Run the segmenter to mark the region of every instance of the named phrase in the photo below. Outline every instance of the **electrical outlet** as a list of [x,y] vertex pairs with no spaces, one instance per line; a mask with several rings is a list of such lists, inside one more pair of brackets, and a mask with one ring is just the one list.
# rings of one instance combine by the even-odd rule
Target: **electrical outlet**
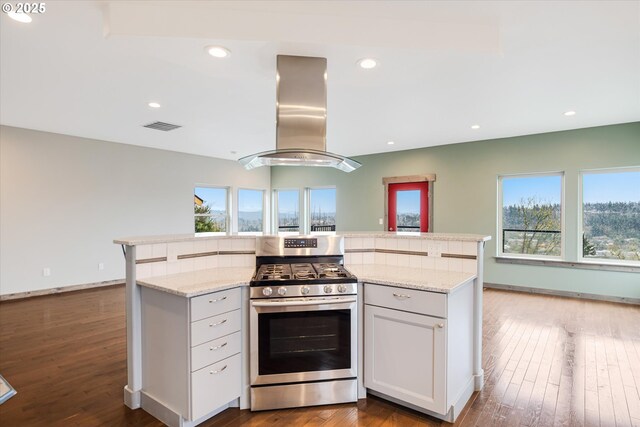
[[104,271],[104,263],[100,262],[98,265],[98,270],[102,271],[103,269]]
[[43,268],[42,275],[45,277],[47,277],[51,275],[51,271],[50,268],[46,267],[47,268]]
[[379,225],[383,225],[383,218],[379,218]]

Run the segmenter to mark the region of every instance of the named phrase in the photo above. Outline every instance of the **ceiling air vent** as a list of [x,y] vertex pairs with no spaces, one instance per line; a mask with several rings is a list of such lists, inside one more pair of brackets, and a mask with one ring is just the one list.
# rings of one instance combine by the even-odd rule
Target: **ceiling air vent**
[[162,122],[159,121],[144,125],[144,127],[152,129],[154,129],[162,131],[170,131],[181,127],[183,126]]

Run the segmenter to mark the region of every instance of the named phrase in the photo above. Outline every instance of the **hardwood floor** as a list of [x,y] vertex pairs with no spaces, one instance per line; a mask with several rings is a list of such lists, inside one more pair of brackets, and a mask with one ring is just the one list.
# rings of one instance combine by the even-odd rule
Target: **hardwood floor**
[[[640,307],[636,306],[493,290],[485,290],[483,363],[485,370],[485,388],[474,396],[456,422],[460,426],[640,426]],[[126,381],[126,348],[123,286],[105,288],[0,303],[0,372],[19,393],[0,406],[0,424],[4,426],[159,426],[163,425],[142,410],[130,410],[121,402]],[[275,425],[298,426],[436,426],[449,424],[373,397],[353,404],[252,413],[235,409],[226,410],[202,426],[262,426]]]

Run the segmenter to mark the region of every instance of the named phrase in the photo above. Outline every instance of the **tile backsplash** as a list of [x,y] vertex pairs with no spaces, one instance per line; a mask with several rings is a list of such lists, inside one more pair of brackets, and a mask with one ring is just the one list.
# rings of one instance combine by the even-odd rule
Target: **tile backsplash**
[[478,243],[465,241],[445,240],[441,241],[428,239],[400,237],[354,237],[346,236],[345,241],[345,265],[375,264],[450,271],[458,271],[472,273],[477,272],[477,257]]

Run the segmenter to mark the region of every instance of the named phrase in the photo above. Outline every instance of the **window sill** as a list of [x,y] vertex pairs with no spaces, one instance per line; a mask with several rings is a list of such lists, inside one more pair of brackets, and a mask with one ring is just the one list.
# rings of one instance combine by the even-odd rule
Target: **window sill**
[[517,257],[495,256],[494,258],[497,263],[514,264],[541,266],[582,269],[625,272],[640,272],[640,266],[593,262],[553,260],[524,258]]

